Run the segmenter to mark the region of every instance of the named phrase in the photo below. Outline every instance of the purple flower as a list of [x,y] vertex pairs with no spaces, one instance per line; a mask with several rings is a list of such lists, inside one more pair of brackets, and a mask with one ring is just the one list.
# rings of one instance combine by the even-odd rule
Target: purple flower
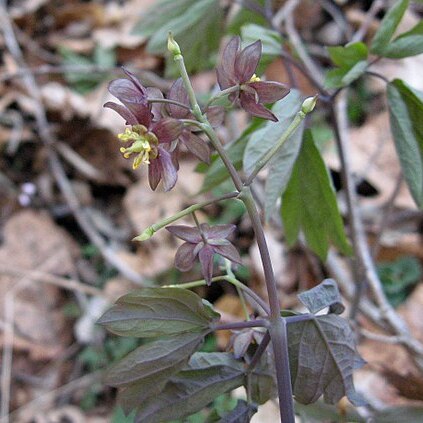
[[[180,142],[185,145],[188,151],[204,162],[209,163],[210,161],[210,150],[206,142],[196,133],[199,130],[193,126],[184,126],[179,137]],[[188,95],[183,83],[182,78],[178,78],[173,84],[168,95],[168,99],[173,100],[188,106],[190,105]],[[222,107],[213,106],[206,109],[206,115],[212,126],[217,126],[222,123],[224,111]],[[168,110],[170,116],[177,119],[195,119],[190,110],[169,103]]]
[[216,69],[219,86],[223,90],[233,87],[238,87],[238,90],[229,95],[229,99],[240,106],[249,113],[254,116],[260,117],[274,121],[278,121],[275,115],[263,106],[263,103],[272,103],[283,98],[289,93],[289,89],[286,85],[276,82],[269,82],[261,81],[255,74],[255,72],[261,57],[262,45],[261,41],[257,41],[241,50],[241,42],[239,37],[234,37],[228,43],[223,52],[221,63]]
[[117,98],[122,104],[107,102],[104,107],[111,108],[121,115],[129,126],[117,137],[123,142],[131,144],[126,147],[121,147],[120,151],[126,159],[135,154],[133,169],[137,168],[143,163],[148,165],[149,184],[154,191],[162,178],[164,190],[168,191],[173,188],[177,180],[177,165],[176,160],[172,153],[172,142],[180,136],[182,129],[182,124],[177,120],[170,117],[162,118],[159,105],[149,103],[148,98],[159,98],[163,97],[159,89],[143,87],[136,77],[128,71],[124,70],[129,79],[115,79],[109,85],[109,92]]
[[197,256],[198,256],[201,265],[202,273],[207,283],[210,284],[213,274],[213,258],[214,254],[220,255],[236,263],[241,264],[241,258],[237,250],[226,238],[235,230],[236,226],[231,224],[218,225],[211,227],[204,222],[199,228],[180,225],[170,226],[166,227],[167,230],[179,238],[185,241],[177,250],[175,258],[175,267],[181,271],[187,271],[191,269]]

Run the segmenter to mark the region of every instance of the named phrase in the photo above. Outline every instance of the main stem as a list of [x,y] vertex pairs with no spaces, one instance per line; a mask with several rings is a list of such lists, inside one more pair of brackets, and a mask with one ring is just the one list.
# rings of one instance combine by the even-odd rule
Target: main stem
[[270,326],[269,331],[273,345],[277,378],[280,414],[282,423],[295,423],[295,418],[293,402],[289,361],[286,322],[280,315],[280,304],[271,260],[260,217],[249,186],[244,185],[239,175],[228,156],[216,133],[201,110],[197,100],[184,64],[183,56],[179,53],[174,54],[174,60],[177,65],[188,94],[194,116],[202,123],[202,127],[225,165],[239,194],[239,198],[244,204],[251,220],[256,237],[262,262],[269,301],[270,311],[269,316]]

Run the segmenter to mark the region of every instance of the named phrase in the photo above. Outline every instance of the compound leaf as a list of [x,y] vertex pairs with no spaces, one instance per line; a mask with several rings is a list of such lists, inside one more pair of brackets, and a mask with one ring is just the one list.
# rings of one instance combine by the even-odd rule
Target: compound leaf
[[106,327],[111,332],[121,336],[146,337],[153,337],[177,335],[188,332],[203,332],[208,330],[210,323],[218,318],[219,314],[213,311],[210,306],[204,304],[198,295],[190,291],[179,288],[145,288],[119,298],[114,306],[104,313],[98,322]]

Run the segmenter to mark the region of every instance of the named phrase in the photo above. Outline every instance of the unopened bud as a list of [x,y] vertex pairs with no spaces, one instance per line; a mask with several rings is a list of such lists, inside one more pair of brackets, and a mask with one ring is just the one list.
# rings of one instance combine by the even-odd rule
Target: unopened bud
[[173,56],[181,55],[181,51],[180,48],[178,44],[174,39],[171,31],[169,31],[168,36],[168,42],[167,47],[169,52],[172,53]]
[[315,107],[317,100],[317,94],[316,96],[305,99],[303,103],[302,104],[301,111],[306,114],[312,112]]
[[133,237],[133,241],[137,241],[141,242],[149,239],[153,236],[155,232],[153,228],[151,226],[147,228],[140,234],[140,235],[134,238]]

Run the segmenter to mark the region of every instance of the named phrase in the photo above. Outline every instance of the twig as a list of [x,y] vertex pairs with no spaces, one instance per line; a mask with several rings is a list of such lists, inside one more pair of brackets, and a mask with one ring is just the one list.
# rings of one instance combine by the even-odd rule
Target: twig
[[[348,127],[346,111],[346,90],[343,90],[335,100],[333,110],[333,114],[335,126],[335,135],[340,155],[344,178],[346,185],[346,192],[351,229],[355,253],[358,265],[363,273],[364,281],[367,282],[373,294],[375,301],[378,306],[383,317],[395,333],[403,338],[403,343],[412,354],[419,357],[418,364],[420,368],[423,368],[423,345],[412,337],[406,324],[400,316],[395,311],[388,301],[385,295],[372,258],[369,246],[366,239],[363,226],[357,204],[356,195],[352,179],[352,175],[350,165],[348,159],[349,155],[348,150]],[[358,282],[356,289],[355,299],[353,303],[354,311],[354,316],[358,309],[364,286],[363,282],[355,281]]]
[[57,184],[68,204],[78,223],[89,239],[100,251],[104,258],[121,273],[127,278],[136,283],[142,284],[143,279],[138,273],[128,267],[127,263],[123,262],[105,242],[103,238],[99,235],[82,209],[63,168],[56,152],[52,147],[56,140],[49,126],[44,106],[41,99],[40,91],[31,72],[28,68],[19,45],[15,36],[10,18],[7,12],[5,1],[1,0],[0,5],[0,21],[4,36],[6,46],[18,64],[25,73],[22,77],[24,84],[37,106],[35,109],[34,114],[40,138],[47,150],[49,164]]
[[385,0],[376,0],[372,2],[372,3],[366,15],[364,20],[359,28],[353,36],[351,40],[353,42],[357,42],[363,40],[367,33],[367,32],[371,25],[373,20],[377,14],[384,6]]
[[[103,374],[102,370],[74,380],[54,390],[41,395],[28,403],[12,412],[9,416],[12,421],[18,421],[19,416],[28,413],[33,417],[39,408],[43,407],[44,404],[49,404],[57,398],[61,396],[70,394],[80,389],[85,389],[91,386],[95,383],[101,381]],[[0,423],[6,423],[6,420],[2,419],[1,418]]]
[[322,94],[326,95],[327,93],[324,87],[324,80],[323,75],[319,67],[315,63],[307,51],[303,44],[300,36],[295,27],[293,12],[300,2],[297,0],[290,0],[293,5],[286,17],[285,22],[286,31],[290,42],[293,46],[304,65],[307,70],[307,76],[319,90]]
[[382,216],[376,238],[372,247],[372,257],[376,258],[380,250],[381,244],[381,240],[385,229],[389,222],[390,217],[394,206],[395,201],[401,189],[403,178],[402,171],[398,177],[394,188],[388,200],[384,207],[384,211]]
[[6,274],[11,276],[15,276],[36,281],[41,283],[45,283],[57,286],[67,290],[80,292],[85,294],[108,299],[110,298],[101,290],[85,284],[75,279],[69,279],[38,270],[27,270],[10,266],[0,263],[0,274]]
[[333,20],[344,34],[346,39],[349,40],[352,38],[352,32],[351,27],[349,23],[342,12],[337,5],[333,2],[329,0],[319,0],[323,8],[327,13],[331,15]]
[[384,343],[396,345],[402,344],[404,340],[403,337],[399,336],[389,336],[372,332],[367,330],[363,328],[360,328],[360,334],[366,338],[370,340],[371,340]]
[[[42,65],[37,67],[20,69],[14,72],[3,73],[0,77],[0,82],[7,81],[16,78],[24,78],[29,71],[33,76],[43,75],[51,75],[56,74],[60,75],[68,73],[100,73],[122,75],[122,71],[121,67],[113,67],[97,65],[93,64],[94,65]],[[134,72],[139,78],[143,84],[154,86],[164,91],[168,91],[171,85],[171,82],[159,77],[152,72],[144,70],[134,70]]]
[[77,170],[85,176],[90,179],[97,181],[104,182],[106,178],[105,174],[99,170],[73,150],[70,146],[58,140],[54,145],[54,147],[63,158]]
[[271,21],[272,26],[276,29],[276,28],[279,29],[284,21],[286,20],[289,15],[293,13],[293,12],[299,4],[301,0],[289,0],[283,4],[278,11],[273,17]]

